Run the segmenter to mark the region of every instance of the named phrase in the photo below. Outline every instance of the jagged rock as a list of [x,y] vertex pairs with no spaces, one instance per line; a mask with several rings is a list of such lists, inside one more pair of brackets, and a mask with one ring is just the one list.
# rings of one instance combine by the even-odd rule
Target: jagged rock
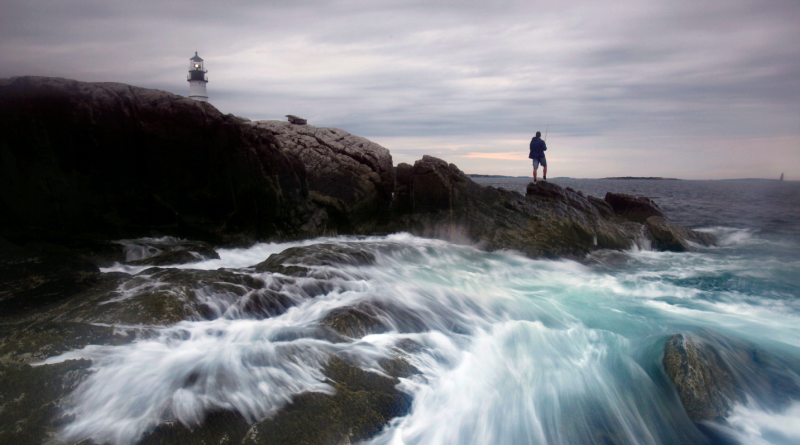
[[664,347],[663,365],[668,375],[675,385],[683,405],[689,417],[695,421],[723,419],[730,414],[734,405],[755,402],[768,409],[781,410],[800,397],[800,383],[796,374],[799,363],[788,361],[762,348],[740,340],[733,339],[712,331],[705,330],[692,334],[677,334],[670,337]]
[[672,223],[665,218],[658,216],[650,216],[645,222],[645,226],[652,237],[653,247],[663,251],[690,252],[694,250],[688,242],[689,241],[705,246],[710,246],[716,244],[716,239],[713,234],[698,232]]
[[413,165],[399,164],[397,170],[397,186],[393,208],[394,217],[390,230],[409,230],[416,234],[479,244],[488,249],[514,249],[535,257],[581,257],[593,250],[600,248],[625,249],[641,234],[641,226],[618,219],[606,219],[588,199],[574,192],[564,190],[552,183],[544,182],[529,185],[527,197],[507,190],[481,186],[462,173],[456,166],[430,156],[425,156]]
[[628,220],[644,224],[647,219],[652,216],[657,216],[664,217],[664,213],[656,203],[647,197],[638,197],[626,194],[620,194],[608,192],[605,197],[605,201],[612,207],[616,215],[620,216]]
[[387,149],[362,137],[355,136],[337,128],[319,128],[309,125],[299,126],[279,121],[257,121],[254,128],[266,136],[277,138],[284,149],[298,157],[305,165],[311,200],[327,212],[333,226],[340,232],[367,233],[374,229],[377,222],[386,222],[394,188],[394,180],[392,158]]
[[606,218],[609,218],[615,215],[613,208],[605,201],[599,198],[592,196],[588,196],[587,198],[591,204],[595,206],[602,216]]
[[298,157],[280,148],[280,142],[268,133],[254,131],[252,126],[231,115],[223,115],[213,105],[164,92],[116,83],[87,83],[64,79],[26,76],[0,80],[0,185],[0,234],[11,241],[89,235],[115,239],[145,236],[153,231],[215,242],[226,242],[232,239],[278,239],[301,236],[316,236],[326,229],[308,203],[304,164]]

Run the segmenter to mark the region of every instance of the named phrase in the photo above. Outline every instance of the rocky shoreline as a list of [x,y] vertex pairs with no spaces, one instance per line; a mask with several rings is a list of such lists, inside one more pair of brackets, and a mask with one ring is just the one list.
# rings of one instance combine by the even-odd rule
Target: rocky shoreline
[[[714,236],[672,224],[649,198],[609,193],[602,199],[547,182],[529,183],[526,194],[478,185],[454,165],[430,156],[394,167],[388,149],[339,129],[272,121],[255,121],[221,113],[211,105],[163,92],[114,83],[86,83],[57,78],[23,77],[0,80],[0,283],[0,405],[0,441],[11,443],[57,443],[58,410],[65,397],[90,373],[88,360],[70,360],[56,365],[30,366],[51,356],[91,344],[121,344],[148,335],[148,327],[218,317],[221,311],[196,297],[202,291],[228,292],[239,310],[254,317],[273,317],[297,303],[270,287],[292,283],[312,298],[326,289],[302,286],[310,265],[368,264],[375,259],[362,249],[321,245],[287,250],[252,266],[252,271],[277,273],[284,278],[270,284],[238,271],[191,271],[159,267],[217,258],[217,247],[247,246],[260,241],[286,241],[338,235],[379,235],[400,232],[476,245],[487,250],[512,249],[534,258],[581,258],[598,249],[628,249],[635,245],[680,252],[715,244]],[[323,371],[336,390],[335,394],[305,393],[273,417],[252,422],[229,410],[209,414],[202,428],[191,429],[178,422],[167,423],[146,434],[140,443],[347,443],[368,438],[411,407],[409,397],[397,389],[398,379],[416,373],[404,359],[404,351],[420,345],[397,344],[395,357],[382,363],[385,375],[368,372],[342,359],[333,357]],[[314,335],[344,342],[387,329],[419,329],[412,314],[398,314],[397,308],[366,305],[329,315]],[[721,370],[708,406],[700,407],[682,382],[691,382],[679,370],[699,367],[681,356],[710,357],[709,353],[692,353],[692,343],[680,337],[667,340],[664,364],[693,420],[722,417],[736,393]],[[143,276],[160,281],[160,287],[136,291],[135,297],[108,304],[110,294],[137,287]],[[149,268],[137,274],[100,273],[100,269],[116,262]],[[114,326],[135,326],[123,336]]]

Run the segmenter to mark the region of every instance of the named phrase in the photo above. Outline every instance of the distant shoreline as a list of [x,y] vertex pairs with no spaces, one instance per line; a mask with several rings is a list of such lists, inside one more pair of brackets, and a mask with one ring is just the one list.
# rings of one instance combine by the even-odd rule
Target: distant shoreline
[[651,177],[637,177],[627,176],[625,177],[612,177],[600,178],[602,179],[625,180],[680,180],[676,178]]
[[[686,181],[685,179],[656,177],[636,177],[628,176],[626,177],[585,178],[561,177],[553,177],[552,180],[559,179],[595,180],[657,180],[680,181]],[[693,181],[768,181],[781,182],[777,179],[767,178],[727,178],[725,179],[690,179]],[[491,179],[512,178],[525,178],[532,179],[532,176],[515,176],[499,175],[477,174],[466,174],[466,176],[473,178],[487,178]],[[785,180],[782,182],[796,182],[796,180]]]

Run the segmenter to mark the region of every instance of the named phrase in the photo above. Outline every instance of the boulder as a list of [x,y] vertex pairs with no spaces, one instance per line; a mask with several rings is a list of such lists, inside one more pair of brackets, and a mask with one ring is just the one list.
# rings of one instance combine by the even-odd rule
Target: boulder
[[274,121],[257,121],[252,124],[255,130],[268,137],[277,139],[286,151],[298,157],[306,167],[310,200],[327,211],[332,227],[340,233],[368,233],[375,228],[377,222],[385,223],[388,217],[394,188],[394,172],[391,155],[387,149],[362,137],[352,135],[343,130],[334,128],[319,128],[309,125],[294,125],[288,122]]
[[682,334],[676,334],[665,343],[663,363],[668,375],[676,386],[683,406],[691,419],[697,421],[722,419],[730,413],[734,404],[744,402],[744,395],[737,388],[730,370],[720,356],[718,351],[711,346],[701,343],[690,337]]
[[371,334],[384,332],[388,330],[383,324],[379,317],[380,313],[374,305],[362,303],[357,306],[337,309],[325,316],[321,322],[322,325],[330,327],[339,334],[352,338],[360,338],[366,335]]
[[98,236],[107,240],[150,235],[152,231],[218,243],[244,239],[276,239],[316,236],[326,229],[307,201],[306,171],[301,159],[281,148],[279,140],[267,133],[254,131],[251,125],[231,115],[224,115],[211,104],[160,91],[115,83],[88,83],[65,79],[26,76],[0,80],[0,214],[0,235],[14,241],[61,237]]
[[652,239],[653,247],[661,251],[690,252],[694,250],[689,243],[689,241],[705,246],[710,246],[716,244],[716,239],[713,234],[698,232],[678,225],[670,222],[666,218],[658,216],[651,216],[645,221],[645,225]]
[[694,421],[721,420],[730,414],[734,405],[755,403],[764,409],[779,411],[784,410],[794,400],[800,399],[800,385],[796,373],[800,362],[788,360],[762,347],[709,330],[703,330],[692,334],[677,334],[670,337],[664,346],[663,364],[667,374],[675,385],[679,396],[688,416]]
[[608,192],[605,197],[605,201],[612,207],[616,215],[620,216],[628,220],[644,224],[647,219],[652,216],[657,216],[664,217],[664,213],[656,203],[647,197],[639,197],[626,194],[620,194]]

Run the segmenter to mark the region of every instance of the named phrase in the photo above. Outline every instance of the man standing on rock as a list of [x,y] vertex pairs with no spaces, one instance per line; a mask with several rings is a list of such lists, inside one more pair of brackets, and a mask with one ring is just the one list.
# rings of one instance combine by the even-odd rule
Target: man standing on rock
[[537,172],[539,164],[541,163],[543,170],[543,180],[546,180],[547,168],[546,158],[544,153],[547,149],[546,144],[541,138],[541,134],[538,130],[535,136],[530,143],[530,151],[529,158],[533,160],[533,174],[534,184],[537,180]]

